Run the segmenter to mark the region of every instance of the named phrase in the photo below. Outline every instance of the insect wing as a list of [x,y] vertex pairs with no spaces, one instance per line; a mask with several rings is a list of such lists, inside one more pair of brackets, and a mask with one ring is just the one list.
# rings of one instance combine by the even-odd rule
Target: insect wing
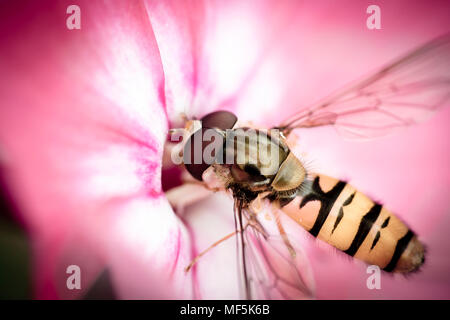
[[289,250],[277,229],[274,219],[268,220],[262,216],[266,215],[271,213],[267,211],[275,209],[267,205],[265,209],[255,214],[243,209],[243,214],[257,226],[250,224],[244,231],[240,248],[240,259],[243,277],[242,281],[247,288],[245,290],[247,298],[254,299],[310,299],[314,297],[314,282],[311,268],[307,259],[300,246],[294,245],[295,257]]
[[279,126],[288,134],[293,128],[303,128],[327,125],[334,125],[340,134],[348,138],[368,139],[388,134],[396,129],[414,124],[426,119],[439,109],[449,104],[450,100],[450,33],[431,41],[390,64],[373,75],[355,84],[350,85],[309,107],[302,109]]

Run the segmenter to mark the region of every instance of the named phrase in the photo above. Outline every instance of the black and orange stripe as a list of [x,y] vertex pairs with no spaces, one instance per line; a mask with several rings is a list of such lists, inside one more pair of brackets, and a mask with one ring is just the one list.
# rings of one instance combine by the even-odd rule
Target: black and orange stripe
[[284,211],[307,230],[315,237],[325,241],[351,256],[372,264],[378,265],[386,271],[393,272],[408,272],[416,270],[423,262],[423,247],[414,234],[404,223],[380,204],[373,201],[344,181],[321,175],[316,175],[305,192],[283,207]]

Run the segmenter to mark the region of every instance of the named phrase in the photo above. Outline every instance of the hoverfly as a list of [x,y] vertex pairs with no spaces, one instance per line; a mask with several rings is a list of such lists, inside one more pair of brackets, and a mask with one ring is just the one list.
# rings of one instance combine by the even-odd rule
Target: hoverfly
[[[217,111],[196,119],[186,121],[185,128],[181,129],[183,140],[178,150],[183,156],[183,164],[191,176],[211,190],[229,191],[234,198],[235,231],[210,247],[236,235],[243,287],[246,298],[302,298],[314,296],[314,289],[306,274],[308,267],[297,244],[291,242],[281,222],[280,216],[285,214],[315,237],[326,242],[350,256],[379,267],[387,272],[410,273],[418,270],[425,260],[425,248],[412,230],[384,206],[372,200],[347,182],[321,174],[309,172],[300,159],[292,153],[287,139],[294,129],[333,125],[344,137],[368,139],[384,135],[395,129],[417,123],[447,104],[450,99],[450,33],[429,42],[401,57],[366,79],[351,85],[307,108],[302,108],[284,122],[268,130],[252,128],[241,125],[235,115],[227,111]],[[216,146],[210,160],[193,161],[196,154],[202,154],[212,145]],[[187,270],[191,268],[208,249],[192,261]],[[271,151],[261,156],[260,150]]]

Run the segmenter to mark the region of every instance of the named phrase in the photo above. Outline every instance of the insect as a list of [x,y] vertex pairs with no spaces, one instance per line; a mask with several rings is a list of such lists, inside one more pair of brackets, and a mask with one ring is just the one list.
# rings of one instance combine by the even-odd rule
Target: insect
[[[381,268],[387,272],[408,273],[418,270],[425,260],[425,248],[414,231],[383,205],[372,200],[347,182],[321,174],[309,172],[300,159],[291,152],[288,142],[289,136],[294,129],[333,125],[343,137],[369,139],[390,133],[395,129],[415,124],[447,104],[450,99],[450,34],[446,34],[427,43],[393,62],[371,76],[337,92],[307,108],[302,108],[285,122],[268,130],[240,126],[237,117],[229,111],[216,111],[197,120],[188,120],[182,134],[184,138],[181,144],[182,162],[190,175],[211,190],[225,190],[233,195],[236,231],[215,243],[210,248],[236,234],[245,298],[304,298],[314,295],[314,287],[308,280],[307,267],[300,247],[290,241],[279,216],[286,215],[309,232],[313,236],[326,242],[350,256]],[[207,250],[194,259],[187,269],[194,265]],[[272,219],[264,219],[262,211],[270,215]],[[210,160],[202,157],[209,152]]]

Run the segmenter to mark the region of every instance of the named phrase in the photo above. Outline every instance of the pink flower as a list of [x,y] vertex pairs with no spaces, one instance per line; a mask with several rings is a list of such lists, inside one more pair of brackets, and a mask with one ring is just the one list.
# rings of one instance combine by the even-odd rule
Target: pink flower
[[[75,298],[82,293],[66,288],[66,266],[79,265],[82,271],[82,289],[88,288],[101,271],[108,268],[118,298],[236,298],[236,267],[227,257],[234,254],[234,241],[228,242],[204,258],[192,272],[186,274],[183,269],[198,252],[225,234],[232,216],[232,201],[224,195],[215,195],[188,208],[182,218],[174,214],[161,187],[162,155],[168,127],[179,124],[180,112],[197,117],[222,107],[234,111],[240,119],[268,126],[276,124],[294,112],[298,106],[310,103],[422,43],[449,30],[449,2],[430,5],[425,1],[378,1],[382,11],[382,30],[367,30],[366,25],[366,4],[358,1],[301,3],[296,1],[106,1],[76,1],[81,10],[81,30],[66,29],[67,6],[72,3],[8,1],[1,4],[0,93],[0,165],[7,188],[29,233],[34,252],[35,295],[39,298]],[[299,149],[314,161],[314,170],[350,180],[354,185],[381,200],[416,230],[430,249],[424,272],[409,279],[383,277],[382,290],[367,291],[365,267],[350,262],[311,242],[306,244],[316,277],[318,298],[449,298],[450,287],[447,189],[450,185],[448,127],[449,109],[427,123],[365,145],[344,141],[328,128],[301,132]]]

